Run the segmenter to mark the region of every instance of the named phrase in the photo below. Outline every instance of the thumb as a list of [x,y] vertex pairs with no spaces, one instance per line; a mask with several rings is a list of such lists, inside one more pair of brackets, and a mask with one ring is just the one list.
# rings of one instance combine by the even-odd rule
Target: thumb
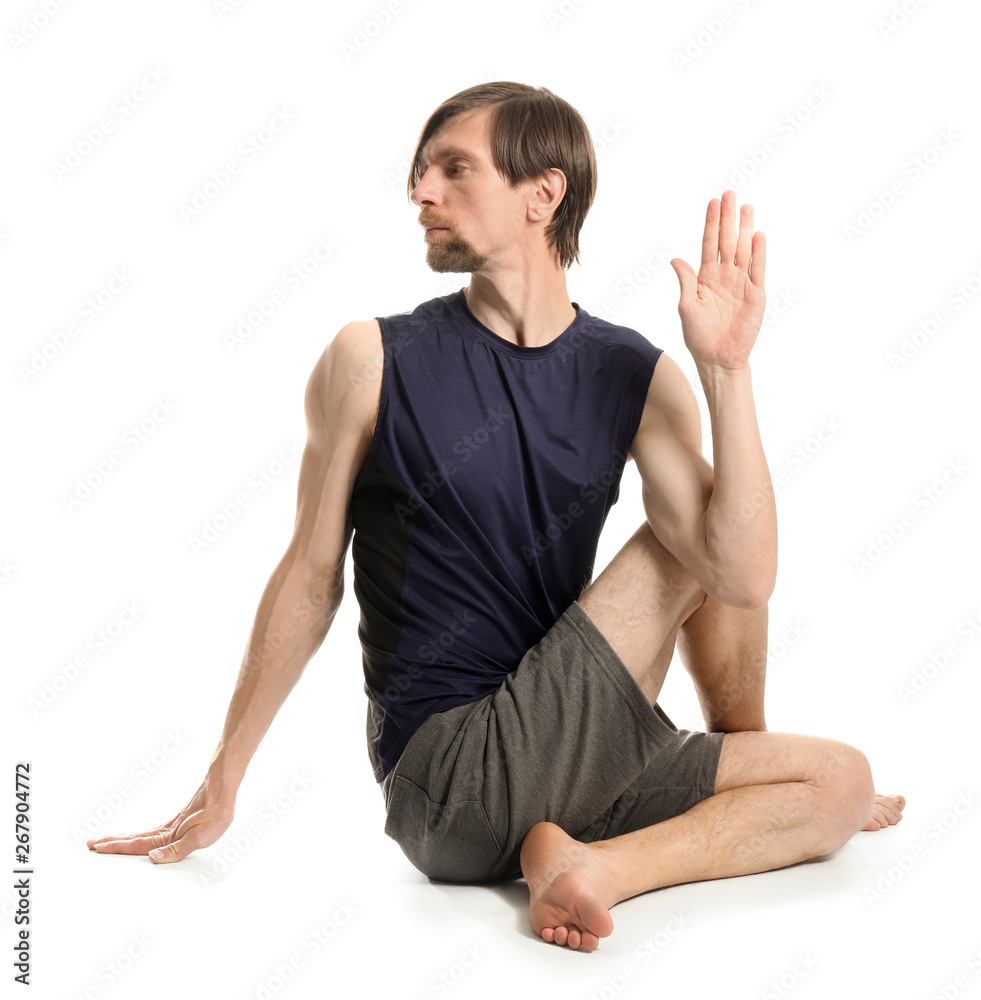
[[679,281],[680,289],[681,301],[684,302],[692,297],[695,293],[697,285],[697,278],[693,270],[688,263],[679,258],[674,258],[669,262],[675,271]]
[[191,842],[192,830],[188,834],[168,845],[150,851],[148,855],[154,863],[173,863],[181,860],[191,853],[196,848]]

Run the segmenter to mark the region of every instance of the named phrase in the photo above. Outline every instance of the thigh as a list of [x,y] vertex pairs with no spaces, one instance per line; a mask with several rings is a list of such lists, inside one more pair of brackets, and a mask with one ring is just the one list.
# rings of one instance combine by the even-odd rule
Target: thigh
[[520,875],[519,854],[525,835],[537,822],[552,821],[574,836],[595,822],[647,771],[654,758],[673,759],[679,732],[657,705],[652,707],[614,650],[578,604],[573,602],[494,693],[473,704],[430,717],[411,739],[386,784],[389,825],[386,831],[397,839],[415,865],[432,877],[482,880]]
[[658,707],[673,734],[668,744],[651,761],[648,767],[618,798],[606,811],[575,838],[585,842],[605,840],[657,824],[687,811],[699,802],[713,795],[724,735],[720,732],[710,733],[677,729]]
[[714,789],[715,793],[744,786],[796,781],[806,781],[824,786],[855,766],[861,755],[853,746],[831,739],[812,735],[771,732],[748,731],[724,734]]

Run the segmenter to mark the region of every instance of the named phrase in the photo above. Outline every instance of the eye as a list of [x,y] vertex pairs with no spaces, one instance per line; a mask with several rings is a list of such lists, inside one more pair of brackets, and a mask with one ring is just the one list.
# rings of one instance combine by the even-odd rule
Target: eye
[[446,169],[451,172],[461,171],[465,169],[462,165],[451,165]]

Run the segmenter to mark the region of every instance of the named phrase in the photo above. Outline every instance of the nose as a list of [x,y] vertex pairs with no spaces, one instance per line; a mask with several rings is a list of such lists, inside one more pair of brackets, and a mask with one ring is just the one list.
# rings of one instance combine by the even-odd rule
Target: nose
[[417,206],[438,204],[439,194],[435,181],[436,175],[430,165],[419,179],[410,196],[410,200]]

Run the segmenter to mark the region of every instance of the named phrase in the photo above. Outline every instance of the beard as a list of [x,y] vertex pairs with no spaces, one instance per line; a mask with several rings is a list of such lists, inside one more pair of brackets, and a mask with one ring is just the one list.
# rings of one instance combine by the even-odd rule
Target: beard
[[463,239],[453,238],[443,238],[438,235],[427,240],[427,265],[436,273],[472,273],[482,268],[487,263],[487,258],[476,250],[471,243]]

